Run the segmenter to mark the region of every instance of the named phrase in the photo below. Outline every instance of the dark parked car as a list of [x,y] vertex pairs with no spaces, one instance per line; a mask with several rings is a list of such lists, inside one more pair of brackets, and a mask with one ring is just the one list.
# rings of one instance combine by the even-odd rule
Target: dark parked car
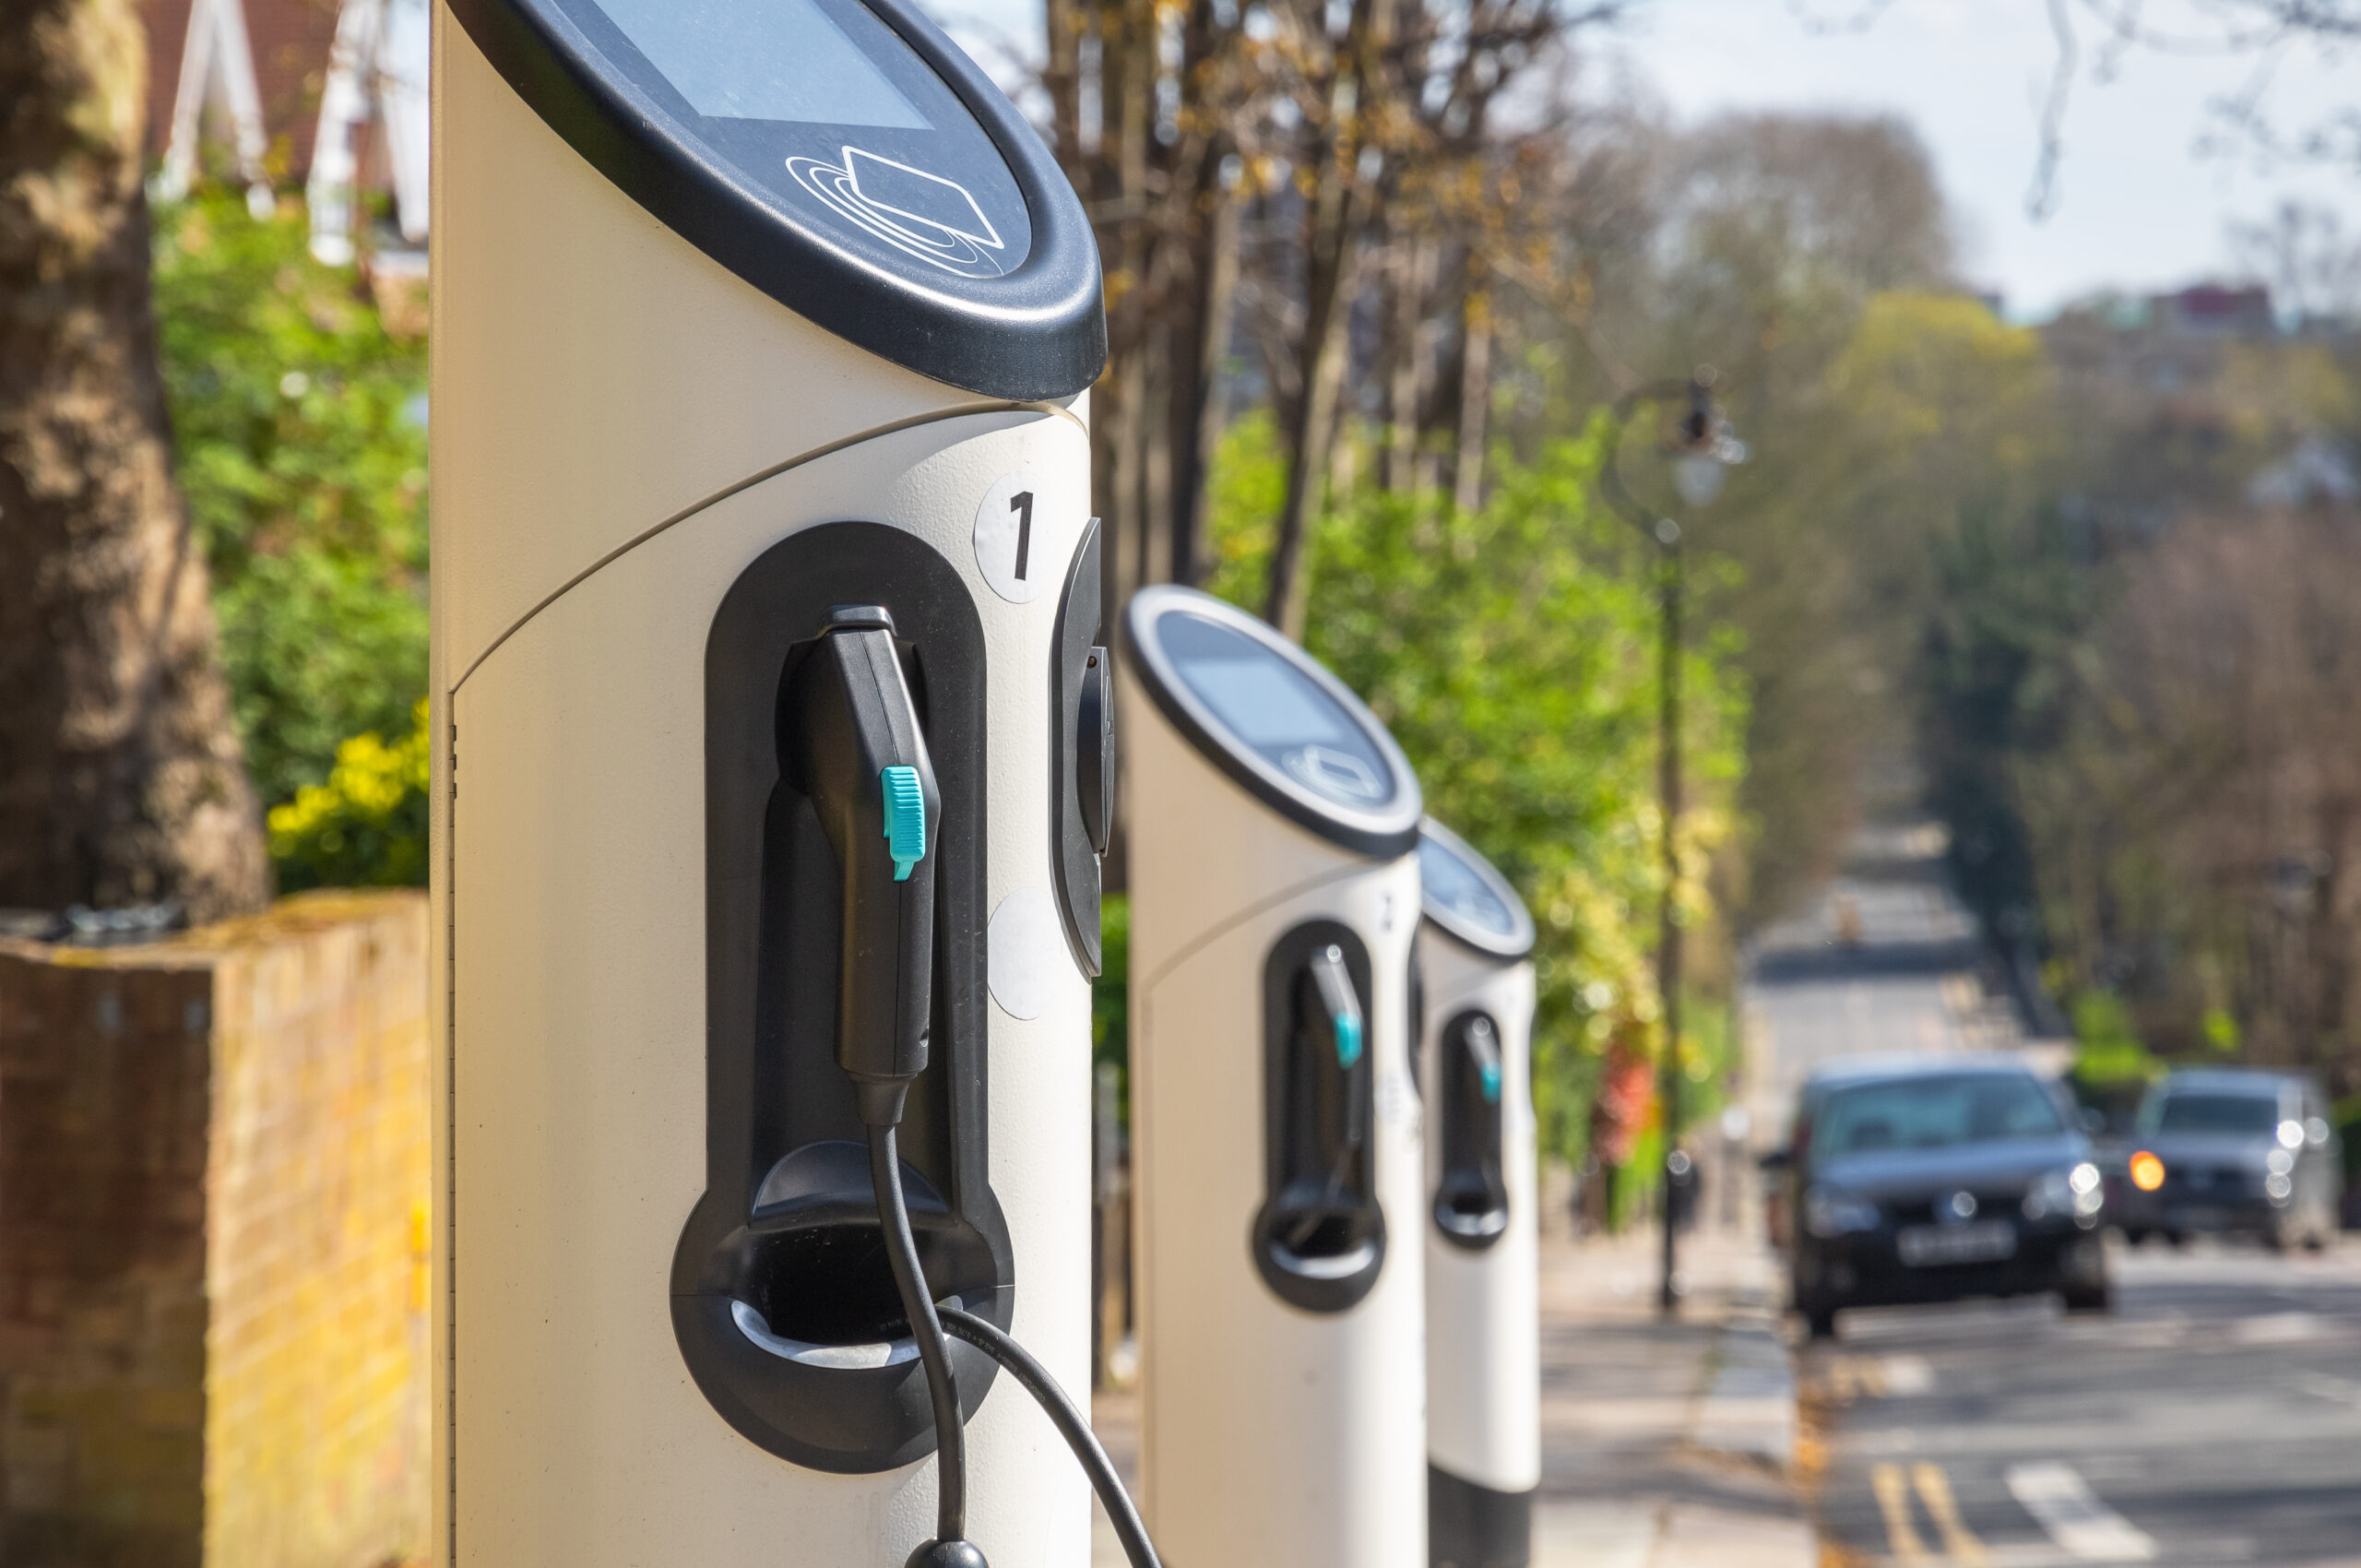
[[2110,1294],[2100,1230],[2106,1197],[2087,1137],[2069,1101],[2015,1059],[1955,1056],[1846,1061],[1822,1069],[1804,1085],[1790,1148],[1765,1160],[1767,1169],[1786,1170],[1784,1218],[1795,1305],[1817,1337],[1833,1334],[1837,1312],[1848,1306],[1942,1301],[1975,1297],[2058,1291],[2070,1310],[2105,1311]]
[[2110,1178],[2109,1217],[2134,1243],[2155,1232],[2177,1241],[2193,1233],[2245,1233],[2276,1247],[2329,1245],[2338,1233],[2343,1190],[2342,1146],[2318,1084],[2298,1074],[2239,1069],[2189,1069],[2174,1072],[2150,1088],[2140,1108],[2120,1176]]

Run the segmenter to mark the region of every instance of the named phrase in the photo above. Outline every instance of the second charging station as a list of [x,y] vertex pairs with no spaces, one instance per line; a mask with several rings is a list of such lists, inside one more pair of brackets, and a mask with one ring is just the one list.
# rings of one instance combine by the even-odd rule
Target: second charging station
[[1132,1087],[1142,1385],[1141,1504],[1171,1561],[1249,1568],[1418,1568],[1426,1559],[1426,1452],[1422,1345],[1425,1186],[1407,998],[1409,954],[1418,920],[1420,790],[1400,749],[1370,710],[1329,671],[1266,624],[1203,592],[1169,587],[1141,590],[1125,610],[1121,683],[1130,854]]

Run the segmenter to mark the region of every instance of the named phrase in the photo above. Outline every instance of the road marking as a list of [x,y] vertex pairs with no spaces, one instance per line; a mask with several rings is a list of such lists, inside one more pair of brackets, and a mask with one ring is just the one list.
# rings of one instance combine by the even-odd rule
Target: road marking
[[1912,1516],[1908,1488],[1902,1467],[1890,1463],[1878,1463],[1871,1467],[1871,1486],[1886,1528],[1890,1556],[1897,1562],[1904,1565],[1925,1563],[1928,1554]]
[[1934,1385],[1933,1371],[1924,1357],[1913,1354],[1894,1354],[1883,1356],[1842,1356],[1832,1358],[1827,1367],[1826,1380],[1831,1395],[1840,1400],[1916,1396],[1929,1393]]
[[2317,1313],[2297,1311],[2260,1315],[2239,1320],[2232,1325],[2229,1336],[2234,1343],[2244,1345],[2265,1345],[2293,1343],[2319,1336],[2327,1325]]
[[2010,1491],[2062,1550],[2087,1562],[2152,1562],[2157,1551],[2155,1541],[2098,1499],[2073,1467],[2057,1461],[2011,1466],[2005,1476]]
[[1917,1396],[1931,1392],[1935,1381],[1930,1365],[1924,1357],[1913,1354],[1895,1354],[1882,1358],[1882,1372],[1885,1394],[1901,1396]]
[[1976,1568],[1989,1562],[1983,1542],[1966,1527],[1960,1515],[1946,1472],[1938,1465],[1922,1462],[1913,1467],[1913,1479],[1952,1560],[1964,1568]]
[[2361,1407],[2361,1384],[2324,1373],[2304,1372],[2297,1375],[2294,1380],[2296,1385],[2307,1393],[2330,1401]]

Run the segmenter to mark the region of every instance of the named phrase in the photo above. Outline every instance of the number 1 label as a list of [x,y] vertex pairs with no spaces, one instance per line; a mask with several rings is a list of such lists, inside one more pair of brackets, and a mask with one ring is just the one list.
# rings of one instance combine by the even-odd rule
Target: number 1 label
[[1019,581],[1027,581],[1034,497],[1030,490],[1014,494],[1009,503],[1011,511],[1020,514],[1014,576]]
[[995,593],[1010,602],[1027,603],[1038,594],[1041,580],[1060,576],[1060,549],[1071,550],[1072,542],[1055,508],[1054,493],[1044,506],[1040,485],[1029,469],[1020,469],[1002,477],[984,496],[976,518],[973,537],[978,570]]

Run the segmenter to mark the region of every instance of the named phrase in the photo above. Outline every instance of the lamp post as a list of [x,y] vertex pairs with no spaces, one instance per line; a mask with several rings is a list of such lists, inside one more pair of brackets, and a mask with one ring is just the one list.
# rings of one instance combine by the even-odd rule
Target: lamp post
[[1715,408],[1712,389],[1716,377],[1711,367],[1701,367],[1689,380],[1655,382],[1627,393],[1613,405],[1614,434],[1602,471],[1602,488],[1611,505],[1657,548],[1659,573],[1659,801],[1662,822],[1662,886],[1657,973],[1665,1034],[1657,1080],[1663,1138],[1660,1311],[1668,1315],[1677,1307],[1675,1218],[1677,1179],[1687,1161],[1677,1148],[1680,1089],[1678,1056],[1682,956],[1678,905],[1679,862],[1676,832],[1683,800],[1680,713],[1685,575],[1682,530],[1678,521],[1642,506],[1624,483],[1619,467],[1620,438],[1636,406],[1687,401],[1687,412],[1658,444],[1672,470],[1674,488],[1692,514],[1719,496],[1729,468],[1746,459],[1748,450]]

